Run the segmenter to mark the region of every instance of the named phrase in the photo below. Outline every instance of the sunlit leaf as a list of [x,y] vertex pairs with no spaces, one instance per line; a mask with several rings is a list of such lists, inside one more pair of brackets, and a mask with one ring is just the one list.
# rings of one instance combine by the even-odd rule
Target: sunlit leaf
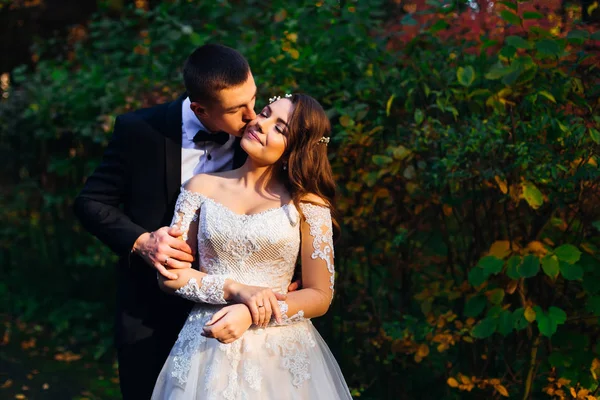
[[472,66],[467,66],[465,67],[459,67],[457,70],[457,76],[459,83],[463,86],[467,87],[471,86],[475,79],[475,72]]
[[529,205],[534,209],[539,208],[543,203],[543,196],[539,189],[531,182],[525,182],[522,184],[523,196]]
[[531,323],[532,322],[536,320],[536,313],[533,309],[532,307],[527,307],[524,312],[524,316],[527,321]]
[[545,274],[554,279],[558,276],[559,272],[559,263],[558,259],[555,255],[549,254],[542,259],[542,268]]
[[555,249],[554,252],[558,259],[567,263],[572,264],[576,263],[580,258],[582,253],[580,252],[578,248],[570,244],[564,244]]
[[542,90],[543,91],[538,92],[538,94],[543,96],[554,103],[556,103],[556,100],[554,96],[550,93],[546,91]]

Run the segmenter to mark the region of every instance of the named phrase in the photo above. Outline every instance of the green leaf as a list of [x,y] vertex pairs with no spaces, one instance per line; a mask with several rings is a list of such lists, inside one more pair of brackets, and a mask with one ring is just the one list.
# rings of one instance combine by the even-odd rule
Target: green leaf
[[582,279],[583,275],[583,269],[579,265],[575,264],[571,264],[564,262],[560,262],[559,267],[561,274],[565,279],[570,280],[578,280]]
[[516,255],[510,258],[507,262],[507,266],[506,273],[508,277],[514,280],[517,280],[521,278],[518,271],[518,266],[520,265],[521,261],[521,257]]
[[501,303],[504,298],[505,293],[503,289],[498,288],[490,291],[488,295],[488,300],[489,298],[490,303],[497,305]]
[[430,33],[435,34],[440,31],[447,29],[449,27],[449,23],[442,19],[438,19],[437,22],[430,27],[429,30]]
[[589,39],[590,35],[588,31],[582,30],[573,30],[568,32],[567,37],[568,41],[572,43],[574,43],[581,44],[585,42],[585,40]]
[[479,286],[485,282],[488,276],[484,273],[483,269],[482,269],[478,267],[473,267],[469,272],[468,276],[468,280],[471,285],[475,287]]
[[528,204],[534,209],[539,208],[543,203],[543,195],[539,190],[533,183],[529,182],[525,182],[522,186],[523,190],[523,195]]
[[578,249],[578,248],[570,244],[564,244],[555,249],[554,252],[558,259],[567,263],[573,264],[579,261],[582,253]]
[[492,66],[488,72],[484,75],[486,79],[492,80],[496,80],[501,78],[506,75],[514,71],[514,67],[505,66],[500,63],[497,63]]
[[[500,50],[499,55],[503,57],[508,59],[512,59],[515,55],[517,50],[516,48],[510,45],[506,45]],[[511,71],[514,72],[514,71],[515,70]]]
[[523,12],[523,19],[527,20],[530,19],[543,19],[543,15],[541,13],[537,12],[525,11],[527,12]]
[[592,34],[591,33],[590,39],[593,40],[597,41],[600,40],[600,31],[598,31],[596,32]]
[[512,46],[519,49],[533,49],[534,46],[533,43],[519,36],[509,36],[505,38],[505,42],[511,46]]
[[555,280],[559,273],[559,261],[556,255],[551,254],[547,254],[542,260],[542,268],[545,274]]
[[475,317],[479,316],[484,309],[487,303],[485,296],[481,295],[476,295],[467,300],[464,309],[464,315],[468,317]]
[[490,275],[495,275],[502,271],[503,264],[503,260],[500,259],[494,256],[485,256],[480,259],[478,263],[478,267],[482,268],[486,275],[486,279]]
[[525,329],[529,324],[529,323],[525,317],[525,312],[524,308],[520,307],[514,311],[512,316],[513,318],[513,325],[514,327],[517,331]]
[[372,158],[374,164],[378,166],[383,166],[392,162],[393,160],[392,158],[388,156],[378,155],[374,155]]
[[424,118],[424,114],[422,110],[420,109],[416,109],[414,113],[414,119],[416,124],[419,125],[423,122]]
[[499,1],[496,3],[501,4],[515,11],[515,13],[518,9],[518,5],[517,4],[510,1]]
[[467,87],[471,86],[475,79],[475,72],[472,66],[468,66],[466,67],[459,67],[457,70],[457,76],[459,83],[463,86]]
[[567,313],[566,315],[565,311],[560,308],[554,306],[550,306],[548,312],[548,316],[558,325],[564,324],[565,323],[567,318]]
[[199,46],[205,43],[205,37],[202,36],[196,32],[192,32],[189,37],[190,39],[191,44],[195,46]]
[[537,315],[536,321],[537,319],[538,328],[541,334],[547,337],[551,337],[555,333],[557,329],[557,324],[545,313],[541,312],[535,315]]
[[522,262],[518,269],[519,275],[524,278],[529,278],[535,276],[539,271],[540,266],[540,262],[537,256],[531,254],[524,257]]
[[593,128],[589,128],[589,133],[591,138],[596,144],[600,144],[600,133],[597,129]]
[[514,13],[510,11],[506,10],[501,10],[500,12],[500,16],[506,21],[513,25],[517,26],[521,24],[521,18]]
[[497,319],[488,317],[478,322],[474,327],[471,333],[473,337],[481,339],[486,338],[492,335],[496,331],[497,325]]
[[554,103],[556,103],[556,100],[552,94],[546,91],[541,91],[537,93],[545,97],[549,100],[553,102]]
[[542,39],[536,43],[536,48],[541,55],[546,56],[558,56],[561,52],[561,48],[558,42],[554,40],[550,39]]
[[512,332],[514,328],[513,323],[513,314],[507,310],[503,310],[499,317],[498,322],[498,332],[504,336],[508,336]]

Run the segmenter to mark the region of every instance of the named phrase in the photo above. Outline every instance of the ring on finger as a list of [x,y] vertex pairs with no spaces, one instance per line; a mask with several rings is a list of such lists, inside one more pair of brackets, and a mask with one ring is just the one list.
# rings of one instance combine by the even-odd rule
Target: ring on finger
[[168,266],[169,257],[166,257],[164,262],[163,263],[164,266]]
[[260,308],[264,307],[264,305],[258,305],[258,308]]

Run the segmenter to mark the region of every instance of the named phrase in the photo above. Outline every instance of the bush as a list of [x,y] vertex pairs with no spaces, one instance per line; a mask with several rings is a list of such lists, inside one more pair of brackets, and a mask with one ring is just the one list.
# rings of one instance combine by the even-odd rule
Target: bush
[[[367,2],[272,2],[269,7],[246,9],[234,2],[203,5],[181,1],[161,3],[150,10],[127,9],[118,21],[101,14],[90,23],[85,39],[66,49],[66,59],[45,59],[42,48],[36,71],[15,70],[13,90],[0,106],[2,149],[4,158],[2,266],[12,288],[0,287],[11,313],[41,319],[63,330],[99,331],[99,338],[109,338],[111,314],[102,306],[113,299],[102,287],[112,287],[112,256],[100,243],[83,234],[68,210],[76,192],[97,163],[118,113],[175,98],[183,90],[179,70],[187,54],[202,43],[214,40],[238,49],[248,57],[259,86],[260,100],[285,92],[304,91],[321,100],[333,123],[332,162],[339,186],[344,238],[336,249],[337,297],[331,312],[317,322],[337,357],[355,395],[365,398],[467,398],[564,396],[572,389],[581,399],[597,390],[600,300],[598,234],[600,227],[598,151],[600,141],[598,103],[600,88],[595,69],[597,34],[565,24],[562,33],[541,23],[527,4],[504,2],[491,11],[479,11],[481,18],[495,18],[506,30],[492,38],[464,38],[455,24],[474,10],[424,9],[403,16],[400,29],[383,14],[384,1]],[[107,343],[95,338],[89,344],[106,350]],[[31,283],[32,272],[43,278]]]

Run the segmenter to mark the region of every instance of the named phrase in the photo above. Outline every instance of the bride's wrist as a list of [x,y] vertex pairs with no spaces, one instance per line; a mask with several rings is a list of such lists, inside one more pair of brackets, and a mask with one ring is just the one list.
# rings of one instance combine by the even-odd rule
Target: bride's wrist
[[223,287],[224,295],[225,300],[229,301],[234,300],[237,296],[239,292],[240,288],[241,285],[237,282],[231,279],[226,279],[225,283]]

